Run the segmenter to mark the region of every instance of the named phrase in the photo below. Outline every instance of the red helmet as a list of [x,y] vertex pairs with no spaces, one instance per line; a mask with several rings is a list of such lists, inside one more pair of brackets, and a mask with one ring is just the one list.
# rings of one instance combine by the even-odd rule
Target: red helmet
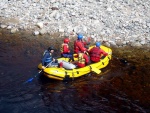
[[65,38],[64,41],[64,43],[69,43],[70,42],[69,38]]

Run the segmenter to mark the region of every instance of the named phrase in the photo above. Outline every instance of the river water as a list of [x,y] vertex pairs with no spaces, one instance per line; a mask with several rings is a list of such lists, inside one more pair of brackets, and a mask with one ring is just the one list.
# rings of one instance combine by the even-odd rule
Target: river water
[[[59,49],[62,39],[55,38],[51,39],[49,35],[45,36],[32,36],[31,34],[20,32],[21,33],[11,34],[5,30],[0,30],[0,112],[3,113],[146,113],[150,112],[150,71],[150,50],[141,48],[129,48],[129,47],[117,49],[112,47],[113,53],[113,57],[109,64],[106,68],[102,69],[102,73],[98,75],[94,73],[87,75],[73,81],[66,82],[51,80],[45,77],[40,74],[38,75],[37,65],[40,63],[42,56],[43,51],[49,47],[50,45],[54,45],[58,50],[55,55],[59,57]],[[37,75],[32,82],[28,83],[23,83],[27,80],[35,76]],[[58,35],[53,35],[56,37]]]

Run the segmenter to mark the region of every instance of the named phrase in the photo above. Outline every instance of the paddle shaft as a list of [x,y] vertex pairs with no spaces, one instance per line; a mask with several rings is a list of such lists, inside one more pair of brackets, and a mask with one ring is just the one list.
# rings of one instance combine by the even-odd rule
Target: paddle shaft
[[[34,81],[32,80],[44,70],[42,68],[38,73],[31,78],[26,81],[25,83],[28,83]],[[52,65],[50,64],[54,61],[49,62],[51,63],[47,63],[49,64],[44,67],[48,67],[50,65]]]

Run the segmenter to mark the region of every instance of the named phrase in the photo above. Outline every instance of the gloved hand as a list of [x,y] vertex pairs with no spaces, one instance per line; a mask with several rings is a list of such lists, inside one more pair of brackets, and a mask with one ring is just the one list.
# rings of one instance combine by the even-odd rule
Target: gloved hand
[[43,71],[46,67],[44,66],[42,66]]

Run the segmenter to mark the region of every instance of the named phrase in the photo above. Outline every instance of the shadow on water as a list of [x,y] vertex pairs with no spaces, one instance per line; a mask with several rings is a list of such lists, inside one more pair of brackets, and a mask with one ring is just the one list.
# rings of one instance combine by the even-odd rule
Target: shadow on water
[[[129,48],[125,48],[117,49],[113,48],[113,58],[110,63],[106,68],[102,69],[102,73],[99,75],[92,73],[70,82],[66,82],[51,80],[47,78],[41,74],[37,77],[30,83],[24,84],[23,83],[38,72],[37,66],[41,59],[43,51],[48,47],[53,44],[56,48],[60,48],[60,45],[63,39],[51,39],[49,35],[43,36],[33,36],[29,34],[24,33],[10,34],[5,30],[1,30],[0,37],[0,112],[5,113],[28,113],[26,112],[35,113],[33,112],[40,113],[109,113],[107,112],[116,113],[125,113],[130,112],[143,113],[150,112],[149,106],[150,106],[150,65],[150,51],[145,49]],[[60,56],[57,53],[56,56]],[[59,53],[59,49],[57,52]]]

